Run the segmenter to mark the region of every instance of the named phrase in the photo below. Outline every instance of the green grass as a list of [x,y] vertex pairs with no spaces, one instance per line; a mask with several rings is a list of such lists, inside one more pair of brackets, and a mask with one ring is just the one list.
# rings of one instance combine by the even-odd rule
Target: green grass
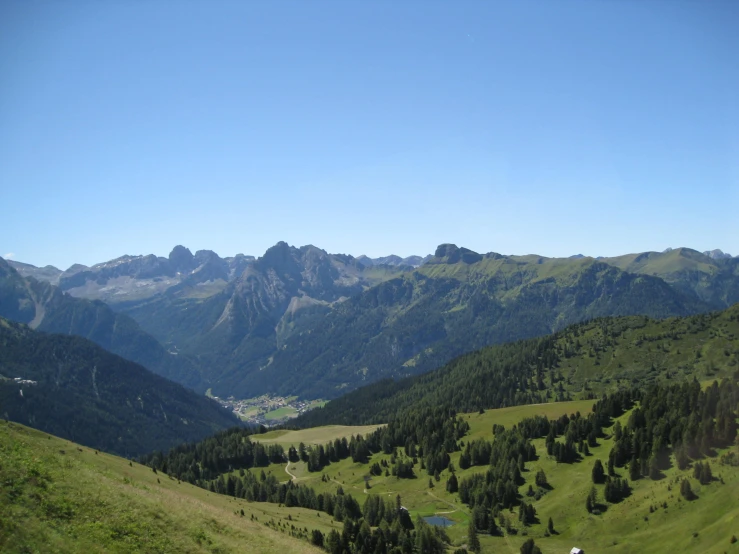
[[[731,535],[739,535],[739,468],[721,466],[716,459],[710,460],[714,475],[723,477],[725,483],[715,482],[702,487],[692,478],[691,483],[699,498],[691,502],[679,499],[679,485],[675,485],[674,478],[691,477],[691,471],[667,470],[665,478],[659,481],[644,479],[634,482],[632,496],[618,504],[613,504],[600,516],[589,515],[585,509],[585,498],[592,484],[591,473],[593,462],[597,457],[606,465],[613,439],[602,439],[585,460],[575,464],[558,464],[547,456],[543,438],[533,441],[539,456],[537,461],[527,464],[526,482],[519,490],[524,495],[539,468],[544,470],[553,489],[534,503],[541,523],[520,530],[517,535],[495,538],[480,534],[484,552],[501,552],[518,554],[520,546],[528,537],[533,537],[544,554],[567,553],[575,545],[589,552],[639,553],[714,552],[739,552],[739,544],[730,544]],[[444,471],[432,490],[428,488],[429,476],[416,465],[416,479],[400,479],[390,476],[372,477],[368,491],[363,480],[369,467],[347,460],[327,466],[322,473],[309,473],[305,463],[289,464],[290,472],[296,476],[299,483],[311,486],[318,492],[328,491],[335,492],[339,485],[362,504],[369,493],[395,498],[398,493],[413,517],[440,514],[456,522],[446,530],[455,546],[465,544],[470,509],[459,502],[458,495],[446,493],[445,486],[450,472]],[[461,415],[469,421],[471,431],[462,441],[478,438],[492,439],[492,427],[495,422],[509,428],[523,418],[538,415],[556,418],[564,414],[590,413],[593,400],[513,407]],[[302,433],[293,437],[309,437],[311,432],[328,435],[326,427],[300,431],[274,432],[273,440],[283,443],[288,433]],[[289,480],[284,464],[270,466],[267,471],[283,481]],[[474,467],[456,472],[459,478],[486,471],[487,467]],[[548,517],[553,519],[557,535],[544,537]],[[370,463],[390,459],[386,454],[375,454]],[[515,511],[507,514],[518,528],[518,517]],[[460,452],[450,456],[457,468]],[[600,501],[603,501],[603,485],[597,485]],[[650,514],[649,507],[658,505],[658,509]],[[328,482],[321,481],[323,473],[330,478]],[[618,473],[625,477],[626,471],[619,468]],[[660,506],[667,501],[667,510]]]
[[470,432],[464,440],[483,438],[490,440],[492,436],[492,427],[494,423],[509,428],[523,419],[540,415],[553,420],[565,414],[570,415],[579,411],[582,415],[590,414],[595,400],[579,400],[577,401],[515,406],[493,410],[488,410],[483,414],[475,413],[462,415],[470,424]]
[[100,452],[12,423],[0,422],[0,553],[35,552],[194,552],[321,553],[305,541],[288,535],[291,526],[321,529],[324,533],[339,526],[309,510],[281,508],[273,504],[253,503],[212,493],[153,472],[148,468],[121,458]]
[[283,419],[287,417],[297,417],[298,411],[294,408],[285,406],[271,411],[267,412],[264,417],[269,420],[278,420]]
[[306,429],[289,431],[283,430],[270,431],[260,435],[256,435],[251,438],[255,441],[265,443],[276,443],[281,445],[286,448],[290,446],[297,446],[302,442],[306,445],[321,444],[325,444],[338,438],[348,437],[359,434],[365,435],[377,429],[381,425],[349,426],[332,425]]
[[[239,551],[260,552],[318,552],[306,542],[264,525],[267,521],[327,532],[332,528],[341,529],[327,514],[263,503],[254,503],[215,494],[177,481],[126,460],[87,449],[16,424],[0,424],[0,552],[48,551],[67,552],[224,552]],[[544,554],[566,553],[575,545],[588,552],[641,553],[739,553],[739,543],[730,544],[731,535],[739,535],[739,468],[720,465],[717,459],[710,459],[714,475],[723,479],[704,486],[691,478],[691,484],[699,499],[689,502],[681,499],[675,480],[691,476],[691,470],[669,469],[661,481],[642,479],[632,483],[633,495],[619,504],[610,504],[602,515],[589,515],[583,505],[591,483],[590,473],[596,457],[606,462],[613,440],[606,438],[579,464],[558,464],[546,455],[543,438],[533,441],[540,458],[528,464],[520,492],[524,494],[539,468],[544,470],[553,489],[534,503],[540,522],[505,538],[480,535],[484,551],[517,554],[525,539],[532,536]],[[429,476],[416,465],[417,478],[373,477],[367,490],[364,479],[369,467],[347,459],[326,467],[323,473],[309,473],[304,462],[286,464],[299,483],[313,487],[317,492],[334,491],[340,486],[362,503],[370,493],[392,498],[399,494],[413,517],[442,514],[456,523],[446,531],[455,547],[465,543],[470,510],[445,490],[448,469],[429,490]],[[510,427],[522,418],[540,414],[552,417],[591,410],[592,400],[506,408],[462,415],[472,427],[464,442],[474,438],[492,439],[491,428],[495,423]],[[365,434],[377,426],[357,427],[332,426],[296,431],[274,431],[258,436],[257,440],[282,444],[316,444],[357,433]],[[283,481],[291,479],[283,464],[274,464],[263,470]],[[459,478],[486,471],[486,466],[456,471]],[[548,517],[552,517],[558,535],[544,537]],[[375,454],[370,462],[390,459],[388,455]],[[507,514],[518,528],[517,513]],[[452,462],[458,468],[459,453],[453,453]],[[601,502],[604,485],[597,485]]]
[[645,256],[641,254],[630,254],[617,257],[604,259],[604,262],[630,272],[639,273],[662,277],[666,277],[676,273],[688,271],[710,275],[717,272],[717,267],[711,259],[695,251],[685,248],[678,248],[671,251],[662,253],[650,252]]

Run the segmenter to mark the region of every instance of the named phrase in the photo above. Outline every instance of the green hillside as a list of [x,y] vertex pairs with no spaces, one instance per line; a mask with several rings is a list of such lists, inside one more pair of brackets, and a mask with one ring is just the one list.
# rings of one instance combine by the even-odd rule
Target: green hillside
[[88,340],[73,336],[49,334],[31,330],[26,326],[0,318],[0,416],[67,438],[88,446],[128,456],[134,456],[157,449],[166,449],[185,441],[198,440],[219,430],[239,424],[235,416],[210,399],[154,374],[141,366],[110,353]]
[[329,532],[333,527],[329,518],[318,518],[314,512],[298,509],[288,510],[275,505],[255,504],[206,491],[162,474],[155,474],[148,467],[78,445],[14,423],[0,422],[0,551],[9,554],[33,552],[76,553],[104,552],[191,553],[237,552],[302,554],[322,552],[304,538],[306,528]]
[[659,277],[679,290],[695,296],[717,308],[724,307],[739,302],[739,258],[715,259],[697,251],[687,248],[678,248],[664,252],[649,252],[602,259],[603,262],[629,272]]
[[352,425],[384,422],[409,407],[450,405],[461,411],[467,411],[574,398],[589,398],[636,383],[645,386],[652,382],[677,380],[695,377],[702,380],[731,375],[739,368],[739,303],[724,311],[681,318],[654,320],[643,317],[604,318],[573,325],[553,335],[486,348],[458,358],[436,371],[398,381],[386,380],[356,390],[300,417],[292,424],[302,426],[337,424]]

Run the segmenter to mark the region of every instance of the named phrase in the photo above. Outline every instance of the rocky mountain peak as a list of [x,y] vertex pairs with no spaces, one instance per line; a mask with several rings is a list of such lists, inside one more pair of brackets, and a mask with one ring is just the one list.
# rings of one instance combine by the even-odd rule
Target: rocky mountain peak
[[712,259],[728,259],[733,257],[730,254],[726,253],[719,249],[713,249],[715,250],[706,251],[702,253]]
[[270,267],[277,270],[296,269],[297,265],[293,255],[297,249],[292,248],[285,241],[281,241],[268,249],[258,261],[259,266],[265,269]]
[[181,245],[176,245],[170,253],[168,258],[172,269],[176,272],[188,272],[194,268],[194,257],[191,251],[187,248]]
[[438,246],[435,252],[436,263],[440,263],[453,264],[461,262],[469,264],[477,262],[483,259],[482,255],[463,247],[458,247],[453,244],[443,244]]

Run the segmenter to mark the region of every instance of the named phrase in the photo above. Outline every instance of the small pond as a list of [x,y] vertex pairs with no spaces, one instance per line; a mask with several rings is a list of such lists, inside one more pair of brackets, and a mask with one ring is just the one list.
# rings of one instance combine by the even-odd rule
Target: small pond
[[454,521],[451,520],[445,517],[439,516],[430,516],[422,518],[427,523],[431,525],[444,527],[448,527],[454,525]]

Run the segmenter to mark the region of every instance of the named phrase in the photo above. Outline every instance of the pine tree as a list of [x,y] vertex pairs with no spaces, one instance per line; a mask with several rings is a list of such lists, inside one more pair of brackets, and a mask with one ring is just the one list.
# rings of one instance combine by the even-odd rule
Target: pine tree
[[456,475],[452,474],[447,481],[446,490],[451,493],[456,493],[458,490],[458,481]]
[[593,486],[590,490],[587,497],[586,502],[586,507],[587,511],[591,513],[595,508],[597,504],[597,489]]
[[481,551],[481,547],[474,521],[470,521],[468,528],[468,540],[467,542],[469,550],[477,554]]
[[538,546],[535,545],[534,540],[530,538],[526,540],[523,544],[520,549],[520,554],[541,554],[541,551]]
[[605,476],[605,472],[602,463],[599,459],[596,459],[593,466],[592,471],[592,479],[593,483],[603,483]]
[[537,473],[535,478],[535,482],[538,488],[539,487],[546,488],[548,485],[548,483],[546,475],[544,471],[540,469]]
[[629,478],[633,481],[637,480],[641,477],[639,460],[637,459],[636,455],[634,455],[629,465]]
[[555,531],[553,521],[551,517],[549,517],[548,522],[548,530],[550,534],[554,534]]

